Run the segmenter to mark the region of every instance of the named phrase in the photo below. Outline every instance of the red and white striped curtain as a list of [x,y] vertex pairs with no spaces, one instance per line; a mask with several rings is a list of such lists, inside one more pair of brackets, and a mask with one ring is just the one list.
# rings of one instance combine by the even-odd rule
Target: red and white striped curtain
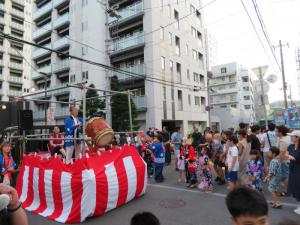
[[18,177],[17,188],[21,202],[26,210],[31,211],[44,217],[64,223],[78,223],[83,221],[90,216],[99,216],[108,211],[123,205],[131,200],[140,196],[145,193],[147,182],[147,168],[145,163],[138,153],[134,146],[125,146],[118,149],[114,148],[99,155],[95,155],[77,160],[73,165],[67,165],[57,158],[44,159],[38,156],[30,155],[24,156]]

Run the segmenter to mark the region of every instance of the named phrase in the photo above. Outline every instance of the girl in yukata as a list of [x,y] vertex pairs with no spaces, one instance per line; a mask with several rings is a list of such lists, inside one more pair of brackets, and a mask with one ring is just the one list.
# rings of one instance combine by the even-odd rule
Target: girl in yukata
[[199,158],[198,170],[198,174],[200,178],[200,182],[198,186],[199,189],[205,191],[213,191],[212,176],[213,164],[209,159],[209,158],[207,154],[208,153],[208,149],[206,147],[202,147],[201,154],[201,155]]
[[249,181],[248,186],[253,189],[255,189],[261,192],[263,191],[263,184],[264,170],[264,166],[262,160],[260,159],[260,155],[258,151],[259,150],[253,149],[250,152],[250,161],[249,159],[246,168],[246,174],[248,175]]

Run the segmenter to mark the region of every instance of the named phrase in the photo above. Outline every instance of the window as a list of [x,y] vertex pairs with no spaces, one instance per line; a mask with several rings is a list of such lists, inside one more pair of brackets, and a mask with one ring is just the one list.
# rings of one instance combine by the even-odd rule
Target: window
[[194,74],[194,82],[200,83],[198,82],[200,82],[199,78],[199,74],[195,73]]
[[190,72],[188,68],[187,71],[187,80],[190,80]]
[[227,105],[221,105],[220,108],[227,108]]
[[191,96],[192,95],[188,94],[188,104],[191,105]]
[[193,59],[196,60],[197,60],[197,54],[196,50],[193,49],[192,51]]
[[186,45],[186,54],[188,57],[189,53],[189,47],[187,43]]
[[170,59],[169,64],[170,73],[173,74],[173,61],[171,60]]
[[203,75],[199,75],[200,79],[199,78],[201,86],[204,87],[205,87],[205,79]]
[[249,91],[249,87],[243,87],[244,92],[245,91]]
[[197,35],[199,47],[201,47],[201,49],[203,45],[202,42],[202,35],[198,30]]
[[87,46],[83,46],[82,49],[82,56],[87,55],[88,51],[88,50]]
[[222,68],[221,69],[221,73],[226,73],[227,71],[226,67]]
[[192,5],[190,5],[190,14],[194,14],[196,10],[194,6]]
[[176,36],[175,37],[175,51],[178,56],[180,56],[180,38]]
[[84,21],[86,22],[82,22],[82,31],[84,31],[88,30],[88,21]]
[[167,13],[169,18],[171,18],[171,5],[168,5],[168,9]]
[[206,112],[206,101],[205,97],[201,97],[201,110],[202,112]]
[[250,96],[244,96],[244,100],[250,100]]
[[160,0],[161,11],[162,9],[163,11],[163,4],[164,4],[163,0]]
[[182,82],[181,71],[181,64],[180,63],[176,63],[176,68],[177,76],[177,80],[180,84]]
[[237,105],[235,104],[233,104],[229,107],[233,108],[237,108]]
[[163,87],[163,97],[165,101],[166,99],[166,87]]
[[164,70],[165,70],[165,57],[161,56],[161,69]]
[[197,20],[199,25],[202,26],[201,14],[197,9],[196,14]]
[[195,28],[193,27],[191,27],[191,33],[194,38],[196,38],[196,34],[197,32]]
[[174,18],[176,21],[175,25],[176,29],[180,30],[179,29],[179,15],[178,11],[174,10]]
[[195,96],[195,104],[196,106],[200,106],[200,97],[199,96]]
[[178,110],[181,111],[183,110],[183,106],[182,95],[182,91],[180,90],[179,89],[177,95],[178,93]]
[[76,81],[75,76],[76,75],[71,75],[70,78],[70,83],[74,83]]
[[242,77],[242,81],[244,82],[248,82],[249,80],[249,78],[247,77]]
[[173,102],[174,100],[174,89],[172,87],[171,92],[171,98]]
[[164,40],[164,27],[161,26],[160,29],[160,39],[163,40]]
[[82,74],[82,80],[88,80],[88,71],[83,71]]
[[169,40],[169,44],[172,45],[172,34],[173,33],[169,32],[169,37],[168,38]]
[[247,110],[249,110],[251,107],[251,105],[246,105],[243,107]]

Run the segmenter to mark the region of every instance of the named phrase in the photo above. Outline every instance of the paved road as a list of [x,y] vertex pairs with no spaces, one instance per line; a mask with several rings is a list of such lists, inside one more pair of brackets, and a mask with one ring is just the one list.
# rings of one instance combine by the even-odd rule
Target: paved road
[[[165,172],[166,181],[161,184],[155,184],[151,179],[149,182],[146,194],[144,196],[108,213],[101,217],[87,220],[84,224],[89,225],[130,225],[130,219],[137,211],[149,211],[154,213],[160,220],[162,225],[231,225],[230,218],[225,205],[224,201],[227,191],[225,186],[217,187],[214,193],[204,193],[195,189],[187,189],[184,184],[178,184],[176,174],[172,165],[165,168]],[[299,221],[300,217],[292,212],[296,203],[293,199],[285,198],[283,200],[285,204],[282,210],[270,209],[271,224],[275,225],[285,217]],[[40,216],[29,213],[30,225],[37,225],[46,224],[53,225],[58,225],[59,223],[47,220]],[[266,198],[270,198],[269,193]]]

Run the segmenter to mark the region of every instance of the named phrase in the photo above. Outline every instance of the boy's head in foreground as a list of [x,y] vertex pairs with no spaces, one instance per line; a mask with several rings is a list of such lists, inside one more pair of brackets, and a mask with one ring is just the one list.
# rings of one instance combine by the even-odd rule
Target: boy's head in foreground
[[232,217],[233,223],[235,225],[269,225],[268,206],[267,202],[263,195],[257,191],[249,188],[243,187],[235,189],[228,194],[226,198],[226,204],[229,211]]

